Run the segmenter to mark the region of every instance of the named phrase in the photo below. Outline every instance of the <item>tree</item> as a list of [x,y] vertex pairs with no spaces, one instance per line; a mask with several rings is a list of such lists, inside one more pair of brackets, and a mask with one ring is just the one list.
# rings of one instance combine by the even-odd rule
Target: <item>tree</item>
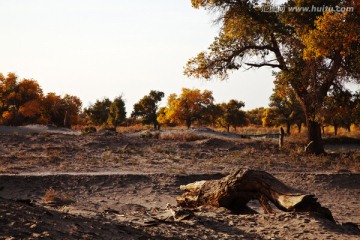
[[141,117],[142,119],[143,124],[153,124],[154,128],[154,129],[158,129],[160,127],[159,123],[157,119],[158,104],[164,96],[164,93],[160,91],[156,91],[152,90],[153,91],[150,91],[149,95],[144,96],[139,102],[134,105],[134,109],[131,115],[133,117]]
[[[296,94],[305,112],[308,129],[308,141],[312,142],[312,148],[307,150],[313,153],[319,154],[324,152],[320,128],[321,116],[321,108],[329,90],[334,85],[343,83],[352,79],[360,83],[360,17],[355,1],[325,0],[289,0],[284,4],[284,8],[295,7],[321,7],[325,5],[329,7],[346,7],[351,6],[356,8],[354,12],[347,12],[337,13],[310,11],[296,12],[263,12],[257,1],[239,0],[230,1],[226,0],[192,0],[193,8],[202,8],[218,12],[220,16],[218,20],[221,24],[221,31],[209,48],[208,52],[202,52],[196,57],[189,60],[184,73],[188,76],[209,79],[215,76],[225,80],[231,71],[244,67],[251,68],[270,67],[278,70],[276,77],[292,88]],[[265,4],[269,4],[267,0]]]
[[74,124],[77,124],[80,112],[81,112],[82,102],[78,97],[66,94],[63,98],[62,100],[63,102],[63,108],[64,114],[63,121],[63,126],[69,128]]
[[334,134],[337,135],[339,127],[344,127],[350,132],[351,125],[355,122],[355,101],[350,91],[339,88],[334,88],[329,96],[325,97],[323,113],[324,115],[324,123],[330,125],[334,127]]
[[64,119],[64,115],[62,111],[61,111],[63,104],[62,98],[58,95],[54,93],[50,92],[50,93],[43,97],[41,105],[41,123],[47,124],[50,123],[58,126],[62,126],[63,124]]
[[303,111],[300,103],[297,99],[296,95],[292,88],[288,86],[280,84],[275,80],[275,85],[274,92],[270,98],[270,102],[269,106],[273,109],[275,117],[276,125],[286,124],[286,132],[289,136],[291,133],[291,125],[296,124],[300,133],[301,129],[301,125],[305,122],[305,115]]
[[168,110],[170,110],[166,107],[162,107],[158,110],[157,115],[157,122],[158,120],[159,124],[163,124],[170,125],[172,123],[170,118],[169,117]]
[[353,96],[354,107],[353,112],[354,118],[354,122],[355,124],[360,125],[360,91],[357,91]]
[[120,97],[115,98],[113,102],[110,105],[109,110],[108,123],[116,128],[119,124],[120,124],[126,119],[126,115],[125,102],[122,97],[123,96],[118,96]]
[[93,104],[84,110],[85,113],[89,118],[92,123],[97,125],[101,125],[106,124],[109,117],[110,107],[112,103],[108,98],[104,98],[103,100],[98,100]]
[[17,83],[17,76],[13,73],[8,73],[7,77],[0,73],[0,112],[2,116],[5,111],[8,111],[10,106],[16,104],[11,99],[15,94]]
[[250,124],[257,125],[262,125],[262,120],[265,110],[264,106],[263,107],[257,108],[250,110],[249,110],[245,112],[246,116],[250,123]]
[[24,79],[18,82],[18,77],[13,73],[9,73],[6,78],[0,73],[0,104],[1,122],[12,125],[19,125],[27,123],[32,123],[36,121],[40,116],[40,102],[43,94],[41,88],[38,83],[34,80],[30,79]]
[[51,92],[42,98],[41,105],[40,110],[41,108],[41,118],[38,122],[46,124],[50,123],[55,125],[59,127],[64,127],[71,128],[72,124],[77,124],[82,105],[81,100],[77,97],[66,94],[62,97],[54,93]]
[[[342,99],[346,101],[342,107],[346,110],[342,120],[341,125],[343,127],[349,132],[351,132],[351,125],[357,123],[359,119],[358,115],[359,113],[358,104],[359,106],[359,96],[357,91],[353,94],[350,92],[346,90],[348,93],[347,95],[345,91],[345,95]],[[348,100],[348,101],[345,100],[349,99]]]
[[264,127],[268,127],[277,126],[276,116],[275,114],[275,110],[272,108],[266,108],[263,114],[262,122],[262,126]]
[[230,130],[230,126],[232,126],[235,130],[236,132],[236,127],[241,126],[247,125],[247,120],[245,116],[245,113],[241,110],[240,109],[245,106],[244,102],[232,99],[227,103],[225,103],[221,104],[221,106],[223,113],[219,120],[221,126],[226,127],[228,133]]
[[62,98],[54,93],[48,93],[45,97],[40,86],[34,79],[24,79],[18,82],[18,77],[13,73],[9,73],[6,78],[0,73],[0,119],[1,123],[13,125],[17,125],[33,123],[38,123],[45,124],[52,123],[61,126],[71,127],[71,123],[76,123],[82,104],[80,99],[75,96],[66,95]]
[[217,123],[218,125],[219,120],[223,115],[224,114],[222,104],[210,104],[206,109],[206,113],[205,111],[202,117],[202,121],[203,123],[211,125],[212,127],[216,127]]
[[199,121],[204,118],[204,113],[206,113],[208,107],[212,105],[214,100],[213,96],[211,91],[205,90],[202,92],[198,89],[191,90],[183,87],[182,92],[179,97],[175,94],[171,94],[168,99],[168,104],[167,108],[162,110],[166,115],[157,119],[161,122],[166,121],[170,123],[174,123],[185,122],[186,126],[189,128],[194,121]]

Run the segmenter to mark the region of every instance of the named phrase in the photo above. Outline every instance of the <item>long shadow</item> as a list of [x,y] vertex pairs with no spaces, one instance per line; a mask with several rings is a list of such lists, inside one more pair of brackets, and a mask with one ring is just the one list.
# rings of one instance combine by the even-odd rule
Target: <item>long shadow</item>
[[153,236],[139,229],[123,224],[116,222],[109,222],[109,220],[101,216],[91,218],[72,215],[47,209],[43,207],[30,204],[23,202],[17,202],[13,200],[8,200],[0,198],[0,239],[26,239],[33,238],[56,239],[124,239],[128,240],[137,239],[172,239],[160,236]]
[[319,213],[311,212],[310,211],[310,215],[313,219],[314,217],[324,229],[330,232],[359,236],[360,236],[360,231],[359,226],[358,226],[355,224],[350,222],[344,223],[336,223],[329,220],[325,218],[321,215]]
[[206,216],[200,216],[198,221],[207,228],[214,230],[216,232],[226,233],[226,234],[231,236],[231,239],[264,239],[259,234],[253,233],[249,233],[245,232],[242,230],[233,226],[231,226],[224,222],[218,219]]

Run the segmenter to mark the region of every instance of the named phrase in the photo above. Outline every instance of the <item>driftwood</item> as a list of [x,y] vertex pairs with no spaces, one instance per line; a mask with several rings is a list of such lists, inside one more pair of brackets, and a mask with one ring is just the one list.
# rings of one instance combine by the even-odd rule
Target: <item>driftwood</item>
[[290,187],[286,185],[268,173],[263,171],[259,171],[247,169],[241,169],[219,180],[200,181],[181,186],[180,189],[186,192],[176,198],[179,207],[193,208],[204,205],[210,205],[216,207],[224,207],[238,213],[249,208],[245,205],[251,200],[258,200],[263,208],[265,213],[272,213],[273,211],[268,201],[272,202],[278,209],[288,212],[315,212],[320,214],[332,221],[334,221],[333,217],[329,209],[323,207],[317,201],[314,195],[305,193]]

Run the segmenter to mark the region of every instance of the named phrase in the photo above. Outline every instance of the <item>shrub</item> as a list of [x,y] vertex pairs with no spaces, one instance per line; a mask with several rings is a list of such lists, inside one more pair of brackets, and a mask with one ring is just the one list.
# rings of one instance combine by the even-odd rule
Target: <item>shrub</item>
[[82,131],[83,134],[88,134],[97,132],[97,129],[93,126],[87,126],[89,127],[85,127]]

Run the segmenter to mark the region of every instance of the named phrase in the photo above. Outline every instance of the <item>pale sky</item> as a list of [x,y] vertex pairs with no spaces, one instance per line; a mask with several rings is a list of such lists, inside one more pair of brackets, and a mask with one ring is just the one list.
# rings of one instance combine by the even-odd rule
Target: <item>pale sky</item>
[[216,80],[211,82],[195,79],[189,79],[183,75],[183,68],[188,60],[207,48],[217,34],[219,27],[212,23],[213,16],[204,11],[192,9],[190,0],[100,0],[0,0],[0,73],[14,72],[21,78],[33,78],[39,82],[45,93],[52,92],[62,95],[66,93],[80,97],[85,107],[104,97],[113,98],[122,94],[126,100],[128,115],[132,110],[133,104],[152,90],[160,90],[166,93],[162,105],[165,105],[167,96],[172,93],[180,93],[182,87],[212,90],[217,103],[234,99],[245,101],[245,110],[268,105],[273,86],[272,68],[265,68],[260,70],[238,71],[231,75],[229,80],[221,82]]

